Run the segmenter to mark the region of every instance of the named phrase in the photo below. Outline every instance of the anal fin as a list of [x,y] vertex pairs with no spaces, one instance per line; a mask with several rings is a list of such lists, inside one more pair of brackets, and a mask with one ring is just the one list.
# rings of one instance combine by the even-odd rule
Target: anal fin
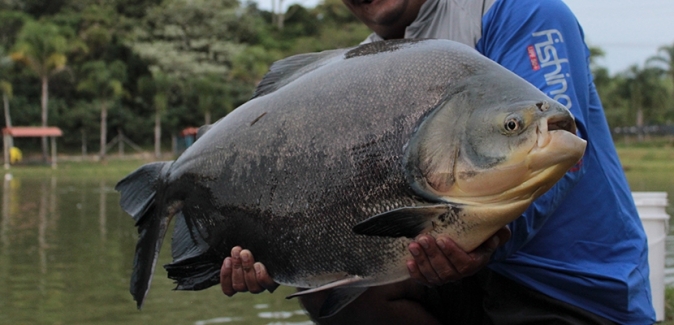
[[364,281],[362,277],[357,276],[354,276],[340,280],[335,281],[319,287],[311,289],[300,291],[286,297],[286,299],[307,295],[322,291],[327,291],[327,296],[321,307],[319,313],[319,317],[322,318],[330,317],[338,312],[362,294],[369,287],[365,286],[353,287],[355,286],[345,286]]
[[457,218],[457,215],[461,208],[448,204],[440,204],[436,205],[413,207],[405,207],[385,212],[367,219],[359,223],[353,227],[353,231],[358,234],[388,237],[402,237],[413,238],[422,233],[430,231],[433,227],[434,222],[441,223],[445,223]]
[[296,297],[313,293],[326,290],[348,285],[355,283],[362,282],[363,278],[356,276],[349,276],[349,277],[336,281],[331,282],[326,284],[319,287],[314,288],[297,292],[286,297],[286,299],[290,299]]
[[367,287],[343,287],[341,288],[337,288],[331,289],[327,297],[321,307],[319,314],[319,318],[326,318],[331,316],[335,314],[345,307],[357,298],[364,292],[369,288]]

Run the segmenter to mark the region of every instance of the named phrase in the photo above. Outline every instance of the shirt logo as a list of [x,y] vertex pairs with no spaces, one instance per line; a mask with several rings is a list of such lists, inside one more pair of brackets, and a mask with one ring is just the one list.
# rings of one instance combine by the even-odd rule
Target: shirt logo
[[542,70],[545,73],[544,78],[549,89],[547,95],[564,105],[569,109],[573,106],[570,97],[566,94],[568,89],[568,58],[560,57],[556,47],[555,46],[564,42],[562,35],[557,29],[550,29],[533,33],[534,40],[538,42],[533,45],[528,47],[527,51],[534,71]]
[[533,70],[536,71],[540,70],[540,67],[536,53],[535,47],[531,45],[527,47],[527,51],[531,65]]

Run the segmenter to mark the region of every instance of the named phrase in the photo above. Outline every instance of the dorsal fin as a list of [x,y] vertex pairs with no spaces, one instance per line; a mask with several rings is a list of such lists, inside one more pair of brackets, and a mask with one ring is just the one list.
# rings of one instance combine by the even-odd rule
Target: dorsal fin
[[200,138],[211,128],[213,124],[206,124],[200,127],[199,128],[197,132],[196,139],[197,140]]
[[320,52],[312,53],[299,54],[274,62],[268,72],[259,83],[251,99],[263,96],[273,92],[288,84],[299,77],[329,63],[333,59],[348,59],[377,53],[394,51],[411,45],[421,41],[417,39],[404,39],[382,42],[375,42],[362,45],[357,47],[324,51]]
[[263,96],[273,92],[301,76],[326,64],[333,58],[337,58],[342,57],[347,50],[341,49],[313,53],[299,54],[274,62],[268,72],[259,83],[251,99]]

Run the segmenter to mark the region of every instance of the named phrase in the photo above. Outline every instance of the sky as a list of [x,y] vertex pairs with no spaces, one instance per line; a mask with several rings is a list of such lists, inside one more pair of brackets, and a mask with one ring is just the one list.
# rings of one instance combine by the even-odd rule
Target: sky
[[[610,74],[615,74],[626,70],[632,65],[643,67],[648,58],[657,54],[658,48],[665,45],[669,46],[674,45],[674,0],[564,0],[575,14],[584,30],[587,43],[592,46],[601,48],[605,52],[605,56],[596,62],[600,65],[608,68]],[[316,6],[322,0],[283,0],[284,7],[297,3],[308,8]],[[271,10],[271,4],[273,0],[256,0],[260,9]]]

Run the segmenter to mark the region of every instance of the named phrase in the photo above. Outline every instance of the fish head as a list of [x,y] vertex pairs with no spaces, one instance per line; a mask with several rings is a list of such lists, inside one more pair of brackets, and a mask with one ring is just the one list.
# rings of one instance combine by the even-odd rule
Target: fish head
[[469,205],[504,205],[514,202],[526,206],[553,186],[563,175],[581,159],[587,142],[576,135],[575,119],[566,107],[542,94],[535,92],[508,100],[467,92],[454,95],[424,121],[408,149],[406,162],[413,187],[423,196],[435,201],[444,201]]
[[541,196],[565,175],[583,156],[587,142],[578,136],[574,118],[566,107],[550,98],[532,85],[506,70],[495,67],[492,73],[477,75],[457,84],[440,104],[422,121],[407,147],[404,162],[408,178],[415,192],[432,202],[448,204],[458,209],[456,222],[440,226],[432,232],[448,234],[463,249],[472,250],[498,230],[521,215],[535,199]]
[[532,201],[548,190],[572,167],[582,158],[586,145],[586,141],[577,136],[574,118],[568,109],[552,99],[525,101],[498,105],[484,109],[474,109],[468,118],[453,170],[454,182],[450,188],[446,188],[442,195],[455,201],[470,201],[481,204],[500,203],[516,200]]

